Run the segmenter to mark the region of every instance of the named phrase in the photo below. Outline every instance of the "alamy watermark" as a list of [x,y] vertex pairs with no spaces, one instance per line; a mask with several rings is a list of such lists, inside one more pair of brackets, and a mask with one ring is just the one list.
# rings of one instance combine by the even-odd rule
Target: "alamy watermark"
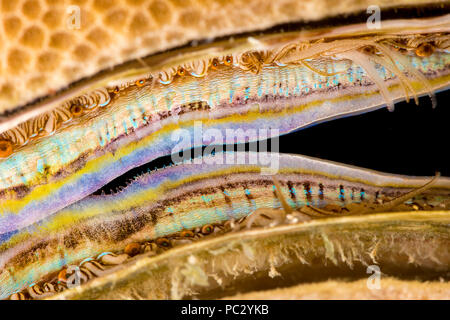
[[[251,128],[245,130],[241,128],[236,129],[226,128],[222,129],[212,128],[204,129],[201,121],[194,121],[193,130],[183,129],[174,130],[171,135],[171,141],[177,143],[172,150],[171,160],[175,163],[190,161],[195,164],[199,164],[220,165],[224,164],[237,165],[259,165],[262,169],[262,174],[274,174],[278,172],[279,166],[279,129],[273,128],[263,128],[257,129]],[[248,142],[249,150],[245,150],[244,142]],[[271,137],[270,151],[268,147],[268,141]],[[237,142],[237,152],[233,151]],[[197,147],[204,146],[203,150]]]
[[74,265],[69,265],[66,270],[67,274],[71,274],[67,277],[66,281],[67,287],[70,288],[76,287],[80,285],[81,283],[81,271],[79,267]]
[[77,30],[81,28],[81,10],[79,6],[75,5],[71,5],[66,8],[66,14],[68,15],[66,19],[66,27],[71,30]]
[[366,25],[368,29],[380,29],[381,27],[381,10],[379,6],[377,5],[371,5],[366,9],[367,14],[370,14],[366,22]]
[[371,274],[372,275],[368,277],[367,282],[367,288],[371,290],[380,290],[381,288],[381,274],[380,267],[377,265],[371,265],[367,267],[366,272],[367,274]]

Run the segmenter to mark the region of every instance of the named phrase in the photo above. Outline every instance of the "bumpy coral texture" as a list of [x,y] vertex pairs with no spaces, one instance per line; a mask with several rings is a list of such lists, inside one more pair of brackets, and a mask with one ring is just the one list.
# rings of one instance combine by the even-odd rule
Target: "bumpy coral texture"
[[[406,2],[389,0],[345,1],[317,0],[313,1],[287,0],[113,0],[0,0],[0,113],[9,110],[56,91],[75,81],[122,62],[186,43],[191,40],[209,38],[222,35],[266,28],[275,24],[298,20],[312,20],[338,14],[365,10],[368,4],[378,4],[388,6]],[[73,6],[79,7],[79,28],[77,28],[77,12]],[[423,2],[426,0],[416,0],[412,2]]]

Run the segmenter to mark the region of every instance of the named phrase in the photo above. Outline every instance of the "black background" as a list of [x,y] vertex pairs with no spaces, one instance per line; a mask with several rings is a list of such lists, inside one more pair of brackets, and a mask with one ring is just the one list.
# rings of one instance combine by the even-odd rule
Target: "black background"
[[434,110],[431,106],[431,99],[427,96],[421,97],[418,106],[413,101],[397,103],[393,112],[389,112],[386,108],[360,115],[330,121],[280,137],[280,152],[300,154],[381,171],[385,172],[410,175],[434,175],[435,171],[439,171],[444,176],[450,176],[449,160],[450,122],[450,89],[436,94],[438,104]]

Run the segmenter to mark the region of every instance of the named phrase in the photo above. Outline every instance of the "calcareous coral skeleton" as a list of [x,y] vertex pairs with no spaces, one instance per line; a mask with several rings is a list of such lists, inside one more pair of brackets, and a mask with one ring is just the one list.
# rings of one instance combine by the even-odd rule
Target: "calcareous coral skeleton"
[[[450,15],[448,3],[436,1],[252,1],[179,1],[171,0],[115,1],[103,0],[71,1],[1,1],[0,123],[0,299],[112,299],[131,298],[158,299],[252,297],[330,298],[328,287],[341,286],[331,298],[399,298],[406,287],[410,297],[450,298],[448,279],[450,264],[450,179],[442,176],[420,177],[389,174],[313,158],[259,150],[223,152],[222,145],[261,141],[326,121],[387,107],[391,112],[398,101],[413,99],[417,105],[421,95],[428,95],[434,108],[436,104],[435,92],[448,89],[450,81]],[[393,278],[385,280],[392,290],[377,291],[377,296],[370,296],[358,281],[369,265],[376,265]],[[154,160],[170,155],[179,161],[161,169],[140,173],[108,193],[108,185]],[[180,152],[207,146],[202,157],[180,157]],[[371,25],[366,9],[381,10],[383,20]],[[427,280],[444,279],[440,282],[407,281],[405,275]]]

